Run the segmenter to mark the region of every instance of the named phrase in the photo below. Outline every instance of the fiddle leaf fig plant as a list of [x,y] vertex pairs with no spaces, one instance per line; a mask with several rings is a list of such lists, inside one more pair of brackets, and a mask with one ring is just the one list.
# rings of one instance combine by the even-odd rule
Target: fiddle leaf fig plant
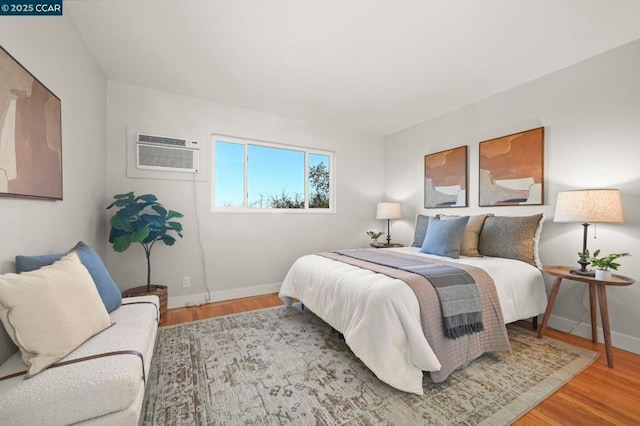
[[593,256],[589,259],[592,266],[599,269],[606,270],[610,269],[617,270],[620,264],[614,261],[617,259],[626,256],[630,256],[630,253],[613,253],[607,256],[599,257],[600,251],[599,249],[593,252]]
[[135,196],[134,192],[114,195],[114,201],[106,209],[119,208],[111,218],[111,226],[109,241],[116,252],[124,252],[134,243],[139,243],[144,249],[147,262],[147,291],[151,291],[151,266],[150,257],[153,246],[159,241],[171,247],[176,241],[176,235],[182,238],[182,224],[175,220],[184,217],[181,213],[167,209],[158,201],[156,196],[152,194],[147,194],[139,196]]

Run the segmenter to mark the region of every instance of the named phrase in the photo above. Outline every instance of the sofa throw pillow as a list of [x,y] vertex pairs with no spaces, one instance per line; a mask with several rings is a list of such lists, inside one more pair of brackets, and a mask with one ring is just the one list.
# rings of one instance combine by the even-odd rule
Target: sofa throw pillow
[[0,317],[8,333],[20,349],[23,360],[27,366],[27,378],[34,375],[60,360],[91,337],[110,326],[110,318],[99,296],[90,274],[82,264],[76,252],[71,252],[58,261],[34,271],[17,274],[10,273],[0,276]]
[[422,247],[426,234],[430,217],[426,215],[417,214],[414,232],[414,241],[412,245],[414,247]]
[[514,259],[520,260],[537,267],[541,267],[538,255],[538,243],[543,221],[543,214],[520,217],[492,216],[486,218],[480,235],[478,248],[481,255]]
[[443,220],[434,217],[430,217],[424,242],[420,251],[424,253],[439,255],[456,259],[459,258],[461,244],[465,227],[469,219],[469,215],[457,218],[451,218],[447,220]]
[[[110,275],[99,256],[91,247],[80,241],[68,252],[76,251],[82,263],[88,270],[97,288],[99,294],[108,312],[111,312],[119,307],[122,303],[122,298],[120,290]],[[61,259],[65,254],[61,253],[59,254],[32,256],[16,256],[16,269],[18,273],[33,271],[45,266],[50,265],[56,261]]]

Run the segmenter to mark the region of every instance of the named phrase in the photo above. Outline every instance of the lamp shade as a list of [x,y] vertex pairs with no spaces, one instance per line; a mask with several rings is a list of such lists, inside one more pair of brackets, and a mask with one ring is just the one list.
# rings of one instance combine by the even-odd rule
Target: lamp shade
[[615,189],[587,189],[583,190],[578,190],[562,192],[558,193],[557,198],[554,219],[555,222],[572,222],[595,223],[619,223],[623,222],[622,204],[619,190]]
[[388,202],[378,203],[377,206],[376,219],[397,219],[402,218],[402,215],[400,203]]

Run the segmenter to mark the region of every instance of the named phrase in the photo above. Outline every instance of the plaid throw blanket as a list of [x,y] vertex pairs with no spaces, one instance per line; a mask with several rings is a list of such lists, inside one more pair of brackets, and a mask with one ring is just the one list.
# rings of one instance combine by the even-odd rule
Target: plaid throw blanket
[[428,261],[401,257],[387,253],[382,250],[358,249],[335,251],[333,253],[417,274],[427,279],[433,286],[438,296],[442,312],[445,337],[455,339],[470,334],[479,332],[484,330],[482,319],[482,304],[477,286],[473,278],[465,270],[448,265],[444,265]]

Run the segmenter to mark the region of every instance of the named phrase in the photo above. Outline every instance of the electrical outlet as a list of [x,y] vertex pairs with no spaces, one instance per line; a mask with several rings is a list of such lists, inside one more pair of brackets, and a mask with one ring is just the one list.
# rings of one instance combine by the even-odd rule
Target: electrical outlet
[[190,287],[191,285],[190,277],[188,276],[183,276],[182,279],[182,287]]

